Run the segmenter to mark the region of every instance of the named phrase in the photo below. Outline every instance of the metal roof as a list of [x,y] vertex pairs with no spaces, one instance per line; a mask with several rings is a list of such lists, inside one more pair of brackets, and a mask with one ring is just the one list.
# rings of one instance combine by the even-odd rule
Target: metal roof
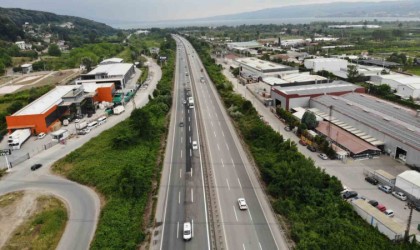
[[333,106],[333,114],[337,112],[352,119],[362,123],[376,130],[386,134],[403,143],[420,150],[420,140],[418,139],[420,136],[420,120],[413,115],[413,112],[409,112],[404,108],[394,108],[389,106],[389,104],[378,99],[364,94],[354,93],[351,93],[340,96],[333,96],[325,95],[317,97],[311,99],[311,102],[318,103],[325,107],[323,111],[328,112],[330,106]]
[[133,64],[129,63],[112,63],[114,64],[109,64],[99,65],[94,69],[88,73],[86,75],[106,74],[109,76],[124,76],[133,66]]
[[121,58],[109,58],[107,59],[106,59],[100,62],[100,64],[113,63],[121,63],[125,60]]
[[416,171],[412,170],[408,170],[398,175],[398,178],[401,178],[407,181],[412,183],[413,185],[420,186],[420,173],[419,173]]
[[305,95],[322,94],[338,92],[345,91],[354,91],[359,88],[361,88],[362,87],[349,83],[337,83],[340,81],[336,81],[332,83],[318,84],[305,85],[286,87],[273,87],[273,89],[275,89],[288,95],[296,94],[301,95]]
[[247,66],[261,71],[262,70],[277,70],[275,69],[281,70],[288,69],[292,70],[293,68],[289,66],[284,65],[271,62],[258,59],[259,58],[252,57],[249,57],[245,58],[239,58],[235,59],[237,62],[243,64]]

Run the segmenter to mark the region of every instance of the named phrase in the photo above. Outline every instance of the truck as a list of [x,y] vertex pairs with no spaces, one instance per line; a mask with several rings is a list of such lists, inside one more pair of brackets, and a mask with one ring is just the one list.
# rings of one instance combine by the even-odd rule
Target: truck
[[61,129],[56,131],[55,131],[50,134],[52,138],[52,141],[59,142],[63,141],[64,140],[69,137],[69,133],[67,129]]
[[194,102],[193,97],[189,97],[188,100],[188,104],[189,108],[194,108]]
[[113,113],[117,115],[118,115],[124,112],[125,110],[124,106],[120,105],[115,107],[114,106]]
[[410,200],[413,200],[413,198],[418,199],[416,200],[420,199],[420,173],[414,170],[409,170],[400,174],[396,177],[395,188],[397,190],[402,192],[406,194]]
[[87,122],[85,121],[81,121],[83,122],[76,123],[76,125],[75,126],[77,130],[79,130],[83,129],[87,127]]
[[395,241],[399,241],[403,239],[405,231],[405,229],[402,225],[390,218],[388,216],[381,212],[366,201],[362,199],[355,199],[350,202],[356,212],[360,216],[372,226],[380,232],[385,235],[391,240]]
[[372,171],[367,169],[364,169],[364,174],[368,177],[374,178],[376,180],[380,183],[384,185],[388,185],[392,187],[395,185],[396,177],[381,169]]
[[29,129],[17,129],[19,130],[15,130],[12,134],[9,135],[8,140],[8,144],[11,149],[16,150],[20,149],[22,145],[31,135],[31,130]]

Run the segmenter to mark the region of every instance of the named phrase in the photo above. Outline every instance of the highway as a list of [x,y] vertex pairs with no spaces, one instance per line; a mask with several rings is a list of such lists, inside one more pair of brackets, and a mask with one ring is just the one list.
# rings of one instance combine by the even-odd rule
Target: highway
[[[225,249],[289,249],[281,233],[277,221],[261,188],[255,173],[244,151],[239,139],[214,86],[205,71],[201,72],[203,66],[197,54],[188,41],[183,38],[179,37],[187,50],[189,64],[197,108],[202,126],[202,147],[208,158],[207,164],[211,169],[214,185],[209,189],[215,189],[217,198],[218,211],[221,217],[219,221],[215,220],[215,225],[217,238],[222,237],[224,242],[218,247]],[[248,210],[239,210],[237,200],[242,197],[246,199]],[[219,223],[222,230],[217,229]],[[204,82],[199,81],[203,76]]]
[[[167,176],[161,187],[166,193],[164,196],[164,203],[161,232],[162,232],[160,244],[154,246],[157,249],[210,249],[210,243],[202,171],[202,161],[200,152],[200,148],[192,150],[192,141],[199,141],[196,119],[195,108],[189,108],[187,100],[190,95],[194,98],[191,89],[191,81],[190,74],[187,63],[185,50],[181,44],[177,42],[178,46],[176,63],[172,113],[164,166]],[[187,242],[183,240],[183,226],[184,222],[192,222],[192,229],[193,239]]]

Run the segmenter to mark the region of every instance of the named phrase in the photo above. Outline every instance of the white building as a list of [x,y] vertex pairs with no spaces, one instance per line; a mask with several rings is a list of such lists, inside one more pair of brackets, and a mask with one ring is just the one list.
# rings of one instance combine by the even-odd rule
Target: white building
[[120,58],[107,58],[109,59],[104,59],[104,60],[100,62],[100,65],[110,64],[119,63],[123,63],[124,61],[124,59]]
[[249,41],[247,42],[239,42],[227,43],[227,46],[229,50],[239,49],[241,50],[248,49],[252,49],[261,48],[262,46],[261,44],[256,41]]
[[76,84],[80,85],[81,84],[89,82],[94,82],[98,84],[101,83],[114,83],[117,89],[124,89],[126,84],[129,80],[131,76],[135,73],[135,69],[134,64],[128,63],[113,63],[109,64],[99,65],[94,69],[86,74],[81,75],[81,80],[76,80]]
[[25,41],[18,41],[14,43],[20,48],[18,49],[25,50],[26,49],[25,45]]
[[404,99],[408,99],[411,97],[414,99],[420,99],[420,83],[416,84],[402,84],[397,87],[397,91],[396,95],[397,95]]
[[315,72],[322,71],[324,70],[330,72],[343,70],[347,70],[348,62],[349,61],[341,59],[335,58],[318,58],[314,59],[307,59],[304,61],[304,65],[307,69],[311,69]]
[[246,77],[261,78],[271,76],[277,77],[281,77],[288,74],[295,74],[299,73],[299,70],[288,66],[258,59],[259,58],[250,57],[246,58],[238,58],[234,60],[239,64],[241,76]]
[[[381,75],[371,76],[371,79],[370,79],[372,83],[377,85],[384,84],[389,85],[392,90],[398,90],[399,86],[402,85],[416,85],[420,84],[420,77],[418,76],[410,76],[402,74],[389,74],[387,75]],[[405,93],[404,89],[403,92]]]
[[33,70],[32,68],[32,64],[23,64],[22,66],[21,64],[22,72],[22,73],[27,74],[25,73],[29,73]]

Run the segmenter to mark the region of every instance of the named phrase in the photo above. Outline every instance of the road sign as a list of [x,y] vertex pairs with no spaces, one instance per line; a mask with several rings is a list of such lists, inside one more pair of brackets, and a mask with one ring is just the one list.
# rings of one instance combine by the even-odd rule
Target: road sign
[[0,150],[0,156],[9,155],[11,155],[11,149],[3,149],[5,150]]

